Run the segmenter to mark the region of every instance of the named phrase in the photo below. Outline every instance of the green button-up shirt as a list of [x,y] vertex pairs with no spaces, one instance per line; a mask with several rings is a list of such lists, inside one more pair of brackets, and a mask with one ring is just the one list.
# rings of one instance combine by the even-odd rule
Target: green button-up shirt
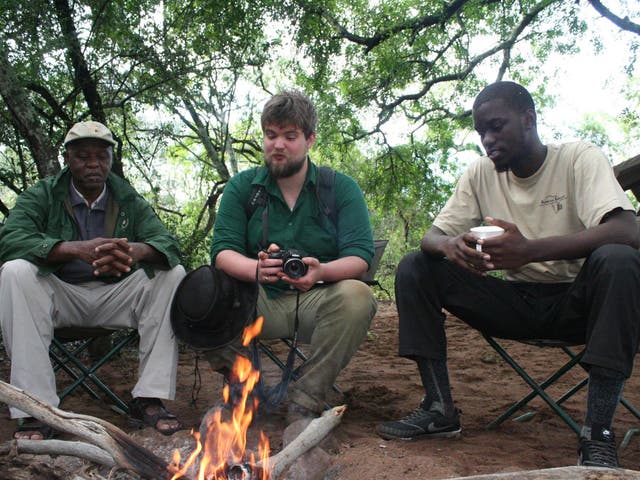
[[[307,177],[293,210],[289,209],[276,182],[264,168],[253,168],[239,173],[233,177],[225,187],[216,218],[211,251],[211,261],[214,266],[218,252],[232,250],[256,259],[262,243],[262,214],[265,207],[259,206],[247,219],[246,206],[254,184],[264,185],[268,199],[268,227],[267,244],[276,243],[283,250],[295,249],[324,263],[348,256],[358,256],[370,265],[374,252],[373,240],[366,202],[359,186],[351,177],[336,171],[335,184],[337,226],[321,211],[316,193],[317,167],[310,161]],[[276,296],[289,288],[287,282],[278,282],[274,284],[263,285],[270,297]]]

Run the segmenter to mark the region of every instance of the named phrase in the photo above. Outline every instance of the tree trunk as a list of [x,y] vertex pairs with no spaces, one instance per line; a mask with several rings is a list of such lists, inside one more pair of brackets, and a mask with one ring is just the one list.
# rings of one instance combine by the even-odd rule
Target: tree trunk
[[56,149],[37,121],[37,116],[25,90],[16,76],[7,56],[6,50],[0,47],[0,94],[10,113],[12,123],[26,142],[35,162],[39,178],[43,178],[57,173],[60,169],[57,159],[58,155]]

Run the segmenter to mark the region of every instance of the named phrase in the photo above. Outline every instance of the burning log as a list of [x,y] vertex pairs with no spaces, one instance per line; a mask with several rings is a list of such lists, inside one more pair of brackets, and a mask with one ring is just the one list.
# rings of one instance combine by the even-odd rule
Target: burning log
[[[15,407],[60,431],[74,435],[91,444],[84,447],[80,445],[61,447],[60,443],[53,443],[49,440],[32,441],[22,440],[17,441],[18,449],[29,450],[39,449],[41,453],[60,453],[76,451],[83,451],[76,456],[88,458],[95,462],[105,464],[105,454],[110,456],[117,467],[135,472],[143,478],[168,480],[171,476],[168,463],[155,455],[136,442],[124,432],[110,423],[94,417],[67,412],[43,403],[28,393],[5,382],[0,381],[0,401]],[[33,442],[39,443],[40,447],[34,447]],[[95,451],[96,446],[101,452]]]
[[[275,480],[300,457],[320,443],[340,422],[347,407],[343,404],[326,411],[319,417],[312,420],[301,433],[278,453],[254,464],[249,461],[242,463],[228,463],[219,469],[221,474],[213,478],[224,478],[228,480],[247,480],[267,478]],[[220,415],[220,410],[216,408],[206,414],[201,424],[199,436],[208,439],[212,438],[207,434],[216,421],[211,419]],[[195,471],[199,468],[194,466]]]
[[[321,417],[316,418],[310,422],[302,432],[282,450],[276,455],[269,457],[268,462],[270,469],[271,478],[276,479],[297,459],[312,448],[316,446],[339,424],[346,409],[346,405],[341,405],[333,408],[324,412]],[[259,462],[258,466],[262,466]]]

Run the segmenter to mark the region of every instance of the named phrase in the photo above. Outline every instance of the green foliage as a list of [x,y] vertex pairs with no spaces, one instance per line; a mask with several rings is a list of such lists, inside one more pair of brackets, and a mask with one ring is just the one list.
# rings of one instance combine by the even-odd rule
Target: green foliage
[[[524,0],[439,2],[407,0],[312,0],[212,2],[204,0],[22,1],[0,0],[0,73],[13,80],[0,82],[0,215],[4,215],[18,192],[61,165],[58,154],[66,131],[74,122],[91,118],[106,121],[119,139],[116,164],[145,196],[180,239],[188,268],[206,263],[217,202],[228,179],[238,171],[261,162],[261,137],[258,120],[261,103],[283,85],[308,91],[317,106],[321,123],[313,159],[343,170],[358,180],[368,200],[375,236],[391,240],[383,261],[383,284],[389,287],[397,261],[415,247],[450,193],[461,170],[461,153],[480,153],[469,137],[471,99],[489,80],[511,78],[530,87],[540,111],[554,103],[546,88],[555,76],[545,63],[551,54],[572,55],[576,50],[576,38],[590,34],[591,26],[584,19],[585,2],[554,0]],[[629,84],[630,108],[617,120],[628,139],[639,138],[638,85]],[[606,137],[606,120],[590,118],[578,128],[579,135],[616,149]],[[639,41],[632,37],[626,74],[633,77]],[[637,20],[640,8],[634,1],[622,7],[621,16]],[[598,48],[600,39],[591,34],[592,43]]]

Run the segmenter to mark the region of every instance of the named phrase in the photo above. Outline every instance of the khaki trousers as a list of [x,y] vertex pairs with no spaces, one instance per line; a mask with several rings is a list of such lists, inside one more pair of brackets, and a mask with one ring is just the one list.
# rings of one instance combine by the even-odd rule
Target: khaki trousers
[[[323,411],[327,394],[336,380],[340,372],[349,362],[366,336],[368,329],[377,309],[375,297],[369,286],[358,280],[344,280],[336,283],[318,287],[300,294],[298,313],[299,319],[299,342],[310,344],[310,356],[301,369],[301,375],[297,381],[291,385],[288,394],[290,400],[311,410],[318,412]],[[257,305],[257,314],[264,317],[264,325],[259,338],[266,339],[291,338],[294,332],[297,293],[293,291],[270,300],[261,287]]]
[[[31,393],[50,405],[56,406],[60,403],[56,393],[55,376],[47,353],[55,328],[75,326],[114,328],[136,328],[140,336],[139,352],[138,381],[132,392],[133,397],[151,397],[170,399],[175,397],[178,348],[170,323],[170,307],[176,287],[185,274],[183,266],[177,266],[170,270],[156,270],[154,278],[149,279],[143,270],[138,270],[119,282],[111,284],[95,281],[75,285],[63,282],[54,275],[40,276],[36,266],[26,260],[13,260],[5,263],[0,269],[0,321],[5,347],[11,359],[11,384]],[[28,414],[11,407],[11,418],[24,417]]]

